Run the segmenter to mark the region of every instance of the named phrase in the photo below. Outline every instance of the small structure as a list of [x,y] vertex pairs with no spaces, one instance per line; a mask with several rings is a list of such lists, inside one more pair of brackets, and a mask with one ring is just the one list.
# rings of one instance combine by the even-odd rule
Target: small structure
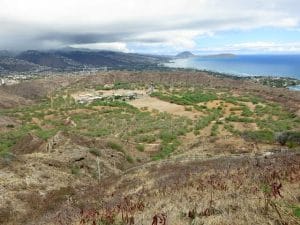
[[117,100],[122,101],[127,101],[137,99],[141,94],[138,93],[133,91],[115,91],[117,92],[101,93],[96,93],[90,94],[92,93],[79,95],[74,99],[78,102],[82,104],[85,104],[90,103],[97,100],[102,100],[113,101]]
[[146,93],[149,95],[150,95],[154,92],[155,88],[153,82],[151,82],[148,89]]

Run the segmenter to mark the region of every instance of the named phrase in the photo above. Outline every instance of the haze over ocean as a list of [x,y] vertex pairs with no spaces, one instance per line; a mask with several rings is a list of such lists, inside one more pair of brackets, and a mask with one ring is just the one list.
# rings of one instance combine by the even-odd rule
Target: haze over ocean
[[237,55],[233,57],[193,57],[185,59],[176,59],[171,63],[165,64],[171,67],[190,68],[220,72],[241,76],[269,76],[288,77],[300,79],[300,55]]

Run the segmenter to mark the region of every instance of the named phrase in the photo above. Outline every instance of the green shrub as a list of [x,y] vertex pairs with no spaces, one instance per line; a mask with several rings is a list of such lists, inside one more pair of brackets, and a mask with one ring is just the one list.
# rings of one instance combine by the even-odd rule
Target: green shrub
[[224,127],[226,130],[235,135],[240,135],[240,132],[237,130],[233,128],[235,127],[231,124],[225,124]]
[[198,130],[194,130],[193,134],[194,132],[194,135],[198,136],[196,135],[200,135],[200,131]]
[[254,123],[255,121],[254,119],[247,117],[239,117],[234,115],[230,115],[230,116],[226,118],[226,121],[233,122],[237,122],[250,123]]
[[175,134],[176,133],[168,130],[162,130],[159,135],[159,138],[164,142],[169,143],[177,139],[177,135]]
[[290,148],[298,146],[300,146],[300,132],[292,131],[288,131],[286,132],[282,132],[276,135],[276,141],[280,143],[282,145],[286,145],[290,147]]
[[181,92],[169,94],[164,94],[160,92],[156,92],[152,93],[151,97],[156,97],[164,101],[165,101],[181,105],[192,105],[203,102],[206,102],[218,99],[217,95],[215,93],[199,91],[188,91],[186,92]]
[[300,207],[295,207],[293,211],[294,216],[298,218],[300,218]]
[[101,154],[100,150],[95,148],[91,148],[90,150],[89,148],[89,152],[92,154],[96,156],[100,156]]
[[291,129],[290,128],[287,123],[284,123],[284,121],[274,121],[271,119],[262,119],[264,120],[259,120],[256,122],[259,128],[264,129],[266,127],[273,131],[278,132],[283,131]]
[[137,144],[136,147],[137,150],[141,152],[144,152],[145,148],[146,147],[142,144]]
[[112,141],[108,141],[107,143],[107,147],[111,148],[111,149],[119,151],[123,151],[123,149],[122,145],[116,142]]
[[245,106],[246,107],[242,107],[242,111],[241,116],[248,117],[253,116],[254,113],[247,107]]
[[154,135],[139,135],[135,137],[135,141],[137,142],[146,143],[152,143],[156,141],[156,136]]
[[231,113],[233,111],[242,111],[243,109],[243,107],[234,107],[230,108]]
[[82,133],[84,135],[92,137],[102,137],[111,133],[110,132],[108,129],[99,129],[95,128],[97,129],[91,129],[86,132]]
[[176,150],[176,149],[179,145],[179,142],[175,142],[173,143],[162,143],[160,149],[160,150],[157,154],[152,157],[153,160],[158,160],[163,159],[169,156],[172,152]]
[[72,165],[71,168],[71,173],[74,175],[79,175],[80,173],[80,167],[77,165]]
[[161,100],[168,102],[173,103],[180,105],[192,105],[193,103],[187,100],[182,98],[183,97],[179,97],[174,95],[169,95],[163,94],[159,92],[155,92],[151,94],[151,97],[155,97],[160,99]]
[[237,98],[233,96],[225,96],[221,99],[224,101],[228,103],[230,103],[234,105],[238,105],[238,98]]
[[216,100],[218,99],[218,97],[215,93],[209,92],[195,91],[193,92],[189,91],[182,94],[182,98],[194,104]]
[[217,136],[218,134],[218,130],[219,126],[216,122],[215,125],[214,123],[211,129],[211,136]]
[[212,121],[217,120],[220,116],[222,111],[217,109],[213,110],[212,111],[208,116],[205,116],[197,120],[195,126],[195,130],[200,130],[208,126]]
[[271,131],[265,130],[261,130],[259,131],[246,131],[241,135],[247,140],[256,141],[260,142],[264,142],[271,143],[275,141],[275,136],[273,132]]
[[9,164],[15,157],[15,155],[7,150],[3,151],[0,151],[0,162],[2,161],[7,164]]
[[117,82],[115,83],[113,88],[116,89],[132,89],[133,87],[133,85],[129,83],[125,82]]
[[39,130],[34,133],[40,138],[44,140],[47,140],[51,137],[57,133],[57,130]]
[[134,161],[132,157],[128,155],[126,155],[126,160],[130,163],[134,163]]
[[207,106],[203,105],[198,106],[200,105],[195,105],[193,106],[195,110],[202,112],[206,110],[207,108]]

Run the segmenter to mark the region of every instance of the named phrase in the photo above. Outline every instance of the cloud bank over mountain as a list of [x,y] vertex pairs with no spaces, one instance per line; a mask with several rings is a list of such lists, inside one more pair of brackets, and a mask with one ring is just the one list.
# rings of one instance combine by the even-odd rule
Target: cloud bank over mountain
[[[100,49],[109,49],[130,52],[139,50],[152,53],[158,53],[162,51],[170,53],[187,49],[193,50],[206,48],[197,39],[202,36],[213,36],[219,32],[234,30],[249,30],[270,27],[282,30],[290,29],[299,30],[300,18],[299,14],[300,4],[299,0],[255,0],[251,1],[227,0],[134,0],[48,0],[41,1],[30,0],[0,0],[0,49],[16,50],[61,48],[67,46]],[[291,52],[299,48],[299,42],[294,49],[291,43],[287,43]],[[262,37],[261,44],[268,42],[267,37]],[[247,48],[256,48],[255,44],[248,43]],[[280,43],[273,43],[270,49],[274,49]],[[224,50],[231,47],[224,45]],[[238,46],[230,46],[233,48]]]

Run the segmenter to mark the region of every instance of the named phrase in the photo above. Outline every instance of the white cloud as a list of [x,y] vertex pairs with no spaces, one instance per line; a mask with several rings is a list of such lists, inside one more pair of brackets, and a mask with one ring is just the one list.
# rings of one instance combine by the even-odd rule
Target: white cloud
[[76,44],[70,45],[70,47],[77,48],[86,48],[90,49],[105,50],[119,51],[124,52],[129,52],[129,48],[128,50],[126,43],[116,42],[112,42],[114,43],[100,43],[82,44]]
[[244,43],[240,43],[229,45],[223,46],[225,47],[207,48],[199,48],[198,47],[197,52],[232,52],[232,53],[236,52],[259,53],[272,53],[270,52],[276,53],[274,52],[283,53],[296,53],[300,52],[300,42],[283,43],[269,42],[246,42]]
[[51,49],[56,43],[57,47],[64,45],[86,45],[92,47],[110,47],[120,49],[126,49],[126,44],[139,42],[148,45],[156,43],[175,49],[192,49],[196,48],[195,38],[203,34],[214,33],[220,31],[234,29],[250,29],[268,26],[299,29],[300,13],[300,0],[255,0],[251,1],[231,0],[38,0],[0,0],[0,48],[46,48],[48,43]]

